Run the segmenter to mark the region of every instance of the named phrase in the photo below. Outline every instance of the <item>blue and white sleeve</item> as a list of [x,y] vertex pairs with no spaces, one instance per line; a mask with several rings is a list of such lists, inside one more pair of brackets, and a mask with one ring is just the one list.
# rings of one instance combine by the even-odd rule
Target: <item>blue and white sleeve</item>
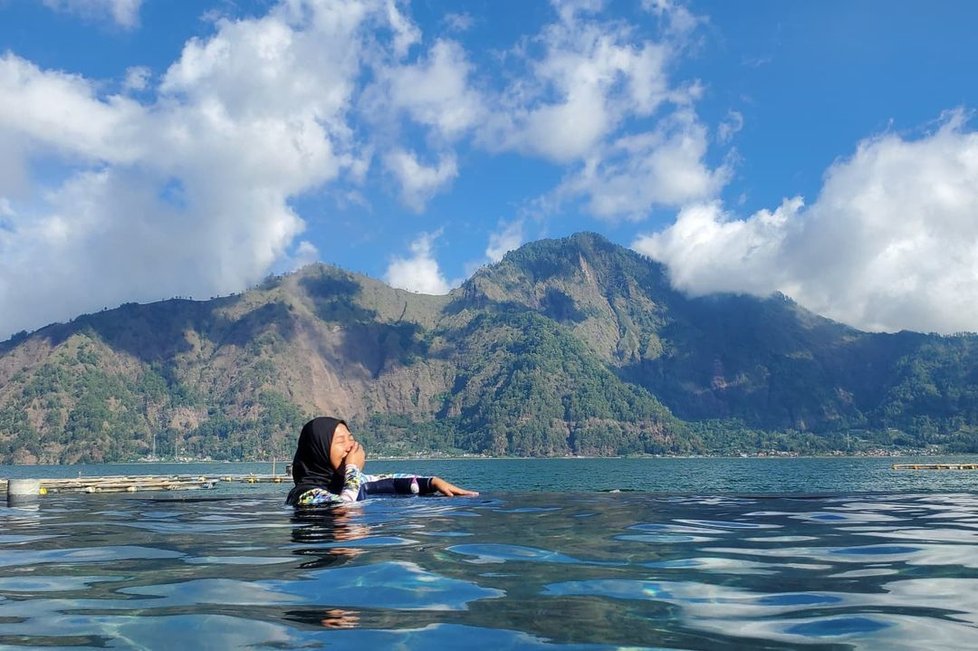
[[339,495],[330,492],[324,488],[314,488],[301,494],[296,502],[297,506],[313,506],[354,502],[359,499],[364,477],[359,468],[351,465],[345,469],[344,486]]

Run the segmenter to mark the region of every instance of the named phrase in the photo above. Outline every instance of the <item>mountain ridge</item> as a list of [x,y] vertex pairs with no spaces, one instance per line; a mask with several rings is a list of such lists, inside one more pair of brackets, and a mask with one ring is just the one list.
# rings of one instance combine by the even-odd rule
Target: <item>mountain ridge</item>
[[727,294],[688,298],[672,288],[664,266],[589,232],[529,243],[482,269],[446,296],[429,296],[392,288],[376,280],[321,263],[268,279],[246,293],[204,301],[177,299],[142,305],[130,304],[45,327],[0,344],[0,462],[122,461],[149,455],[237,458],[287,457],[298,428],[311,415],[329,413],[346,416],[369,448],[396,454],[428,450],[517,455],[734,453],[766,448],[800,452],[826,452],[850,444],[855,430],[858,445],[978,449],[978,337],[865,333],[809,312],[783,294],[764,298]]

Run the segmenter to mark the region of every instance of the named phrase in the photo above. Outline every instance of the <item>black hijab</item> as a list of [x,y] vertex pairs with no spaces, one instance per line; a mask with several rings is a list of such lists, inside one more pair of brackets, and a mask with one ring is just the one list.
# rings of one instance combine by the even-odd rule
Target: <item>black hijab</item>
[[295,485],[287,497],[287,504],[295,505],[301,494],[314,488],[324,488],[337,495],[342,491],[344,476],[342,471],[338,472],[331,467],[329,454],[333,436],[337,426],[341,424],[346,425],[344,420],[328,417],[317,417],[305,424],[301,430],[292,464],[292,474]]

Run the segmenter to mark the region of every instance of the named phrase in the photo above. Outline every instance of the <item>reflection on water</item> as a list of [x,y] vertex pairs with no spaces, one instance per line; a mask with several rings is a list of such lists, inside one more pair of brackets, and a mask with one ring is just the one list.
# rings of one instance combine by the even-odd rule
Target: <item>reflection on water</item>
[[499,493],[460,499],[419,498],[379,499],[347,507],[297,513],[282,506],[282,495],[270,492],[247,497],[188,498],[172,494],[130,496],[71,495],[42,500],[34,511],[0,507],[0,646],[146,648],[444,648],[498,649],[642,647],[700,649],[767,648],[978,649],[978,496],[971,493],[837,496],[665,496],[642,493]]

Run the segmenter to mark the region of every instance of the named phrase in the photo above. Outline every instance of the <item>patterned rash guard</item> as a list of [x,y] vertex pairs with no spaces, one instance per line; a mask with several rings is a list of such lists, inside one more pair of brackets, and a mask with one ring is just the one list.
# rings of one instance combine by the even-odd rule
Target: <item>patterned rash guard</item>
[[431,485],[432,478],[400,473],[374,475],[363,473],[353,465],[345,469],[343,489],[340,494],[332,493],[325,488],[313,488],[302,493],[295,502],[296,506],[315,506],[333,504],[349,503],[363,500],[370,496],[400,494],[418,494],[422,495],[434,493],[435,489]]

